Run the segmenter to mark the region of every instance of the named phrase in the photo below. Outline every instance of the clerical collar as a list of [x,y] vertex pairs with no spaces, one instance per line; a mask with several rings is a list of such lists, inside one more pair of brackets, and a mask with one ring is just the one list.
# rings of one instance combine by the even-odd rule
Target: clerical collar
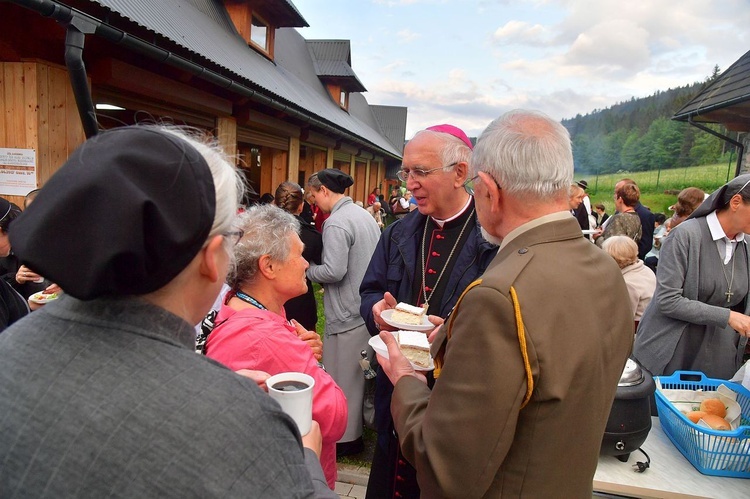
[[442,220],[437,219],[433,217],[430,217],[436,225],[437,225],[441,228],[447,223],[452,221],[460,217],[468,210],[471,204],[473,197],[469,196],[464,206],[459,212],[452,216],[446,219]]

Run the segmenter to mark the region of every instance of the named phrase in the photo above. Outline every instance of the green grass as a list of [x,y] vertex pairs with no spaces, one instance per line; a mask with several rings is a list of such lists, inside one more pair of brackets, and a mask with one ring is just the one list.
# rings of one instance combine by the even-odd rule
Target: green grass
[[655,213],[660,212],[670,216],[669,206],[676,202],[679,191],[687,187],[696,187],[700,188],[708,193],[712,192],[734,176],[735,163],[730,164],[716,164],[658,171],[636,172],[625,172],[603,175],[576,175],[576,179],[586,179],[589,187],[587,191],[592,203],[603,203],[607,208],[607,213],[611,214],[615,212],[613,196],[614,185],[623,178],[631,178],[637,183],[641,191],[641,203],[649,208]]

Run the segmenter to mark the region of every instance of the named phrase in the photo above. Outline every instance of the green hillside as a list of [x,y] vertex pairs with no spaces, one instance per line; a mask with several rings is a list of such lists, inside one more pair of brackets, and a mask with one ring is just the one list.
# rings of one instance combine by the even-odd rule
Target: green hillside
[[671,169],[636,172],[624,172],[601,175],[576,175],[576,180],[585,179],[589,186],[588,193],[593,204],[600,202],[604,204],[610,214],[614,212],[614,203],[613,199],[614,185],[623,178],[629,178],[634,180],[641,190],[641,202],[655,213],[660,212],[671,215],[668,207],[675,203],[679,191],[687,187],[696,187],[700,188],[709,194],[733,177],[736,164],[731,162]]

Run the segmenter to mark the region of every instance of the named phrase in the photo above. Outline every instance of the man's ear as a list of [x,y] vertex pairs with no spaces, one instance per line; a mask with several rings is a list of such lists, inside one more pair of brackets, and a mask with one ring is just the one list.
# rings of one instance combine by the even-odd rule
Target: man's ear
[[206,246],[200,251],[201,257],[199,268],[201,274],[212,282],[215,282],[221,278],[220,273],[218,260],[220,253],[225,251],[224,246],[224,237],[221,235],[217,235],[212,238]]
[[500,212],[503,195],[502,190],[492,176],[485,172],[477,172],[483,183],[483,195],[489,199],[490,209],[493,212]]
[[468,163],[464,161],[461,161],[456,164],[453,169],[456,175],[456,179],[455,180],[457,188],[461,188],[468,177],[469,170]]

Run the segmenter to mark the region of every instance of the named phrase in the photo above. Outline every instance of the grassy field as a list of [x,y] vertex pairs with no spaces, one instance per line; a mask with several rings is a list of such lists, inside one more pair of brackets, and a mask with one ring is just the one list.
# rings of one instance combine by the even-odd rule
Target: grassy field
[[663,212],[669,217],[671,213],[667,208],[676,202],[677,193],[687,187],[699,187],[708,193],[712,192],[734,176],[735,163],[730,164],[717,164],[675,169],[643,172],[626,172],[596,176],[586,175],[576,175],[576,180],[585,179],[589,184],[588,192],[592,205],[601,202],[607,207],[607,213],[611,214],[615,212],[613,197],[614,185],[623,178],[631,178],[637,183],[641,191],[641,203],[650,208],[654,213]]

